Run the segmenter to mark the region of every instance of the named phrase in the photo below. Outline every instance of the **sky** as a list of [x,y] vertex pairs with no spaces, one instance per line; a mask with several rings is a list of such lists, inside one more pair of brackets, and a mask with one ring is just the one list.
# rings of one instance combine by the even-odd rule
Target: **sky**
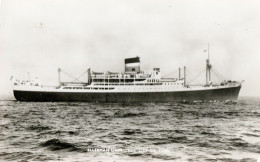
[[[124,58],[140,56],[142,70],[148,71],[154,67],[160,67],[162,74],[176,75],[176,70],[180,67],[186,66],[191,78],[205,68],[205,61],[208,55],[204,51],[210,44],[210,59],[214,70],[228,80],[244,81],[240,96],[260,96],[260,0],[228,0],[224,1],[218,0],[0,0],[0,97],[13,97],[10,77],[13,76],[18,79],[28,79],[28,73],[31,78],[38,77],[43,85],[57,85],[58,81],[57,69],[59,68],[76,77],[89,68],[95,71],[124,71]],[[62,73],[62,81],[69,81],[70,78]],[[201,74],[199,83],[205,81],[205,74]],[[86,81],[88,76],[82,76],[81,80]]]

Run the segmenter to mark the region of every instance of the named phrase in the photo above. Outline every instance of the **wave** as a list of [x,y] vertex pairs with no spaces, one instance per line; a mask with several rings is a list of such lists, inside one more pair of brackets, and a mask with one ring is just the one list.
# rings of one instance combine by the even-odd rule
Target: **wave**
[[190,142],[186,136],[171,136],[167,138],[145,138],[143,139],[149,141],[153,141],[152,143],[155,145],[160,145],[174,143],[190,143],[191,141]]
[[230,144],[235,147],[248,147],[249,145],[250,144],[244,141],[240,138],[233,138],[229,140],[232,142]]
[[143,153],[127,153],[128,156],[133,157],[143,156]]
[[209,160],[216,161],[231,162],[239,162],[237,161],[242,162],[253,162],[257,161],[257,159],[249,158],[238,159],[226,158],[218,158],[216,159],[206,159],[208,162]]
[[173,143],[187,143],[188,141],[187,137],[185,136],[179,136],[175,137],[172,136],[168,137],[168,140]]
[[259,135],[247,133],[244,133],[242,134],[248,136],[253,137],[260,137]]
[[40,146],[44,147],[48,147],[50,150],[54,151],[66,149],[70,151],[76,151],[80,149],[78,148],[74,145],[70,143],[63,141],[62,141],[58,139],[49,139],[51,140],[47,140],[47,141],[40,144]]
[[143,132],[139,129],[125,129],[123,133],[123,135],[131,135],[136,134],[140,134]]
[[121,110],[117,111],[114,115],[114,117],[124,118],[126,117],[130,117],[145,116],[146,114],[147,113],[139,112],[131,112],[123,110]]
[[212,136],[216,134],[209,132],[203,131],[199,134],[206,135]]
[[160,159],[165,160],[172,160],[176,161],[180,160],[181,157],[170,156],[166,155],[162,155],[158,154],[160,155],[152,155],[152,158]]
[[50,130],[51,128],[47,126],[36,125],[32,125],[28,127],[27,126],[27,130],[35,131],[39,131]]
[[54,159],[45,155],[32,152],[29,152],[24,151],[20,152],[11,152],[13,153],[4,152],[0,153],[0,159],[6,160],[9,161],[17,161],[17,159],[24,159],[20,161],[24,161],[30,160],[35,161],[43,161],[54,160]]

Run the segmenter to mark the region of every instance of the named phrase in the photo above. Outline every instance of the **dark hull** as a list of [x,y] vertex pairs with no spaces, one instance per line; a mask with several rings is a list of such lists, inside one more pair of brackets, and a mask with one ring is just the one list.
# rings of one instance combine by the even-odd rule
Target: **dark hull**
[[64,92],[43,92],[39,91],[35,92],[31,91],[22,91],[14,90],[14,95],[17,101],[26,101],[49,102],[97,102],[95,101],[102,102],[170,102],[193,101],[216,101],[214,100],[220,101],[224,101],[228,100],[235,101],[237,100],[238,96],[241,86],[237,87],[231,87],[218,89],[206,90],[189,91],[169,92],[146,92],[138,93],[140,92],[130,93],[131,92],[123,93],[86,93]]

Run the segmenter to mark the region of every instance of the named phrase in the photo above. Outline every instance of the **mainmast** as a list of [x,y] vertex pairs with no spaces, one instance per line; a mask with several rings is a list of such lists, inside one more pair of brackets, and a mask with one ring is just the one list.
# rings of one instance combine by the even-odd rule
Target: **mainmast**
[[184,71],[184,87],[186,87],[186,67],[185,65],[183,69]]
[[181,79],[181,68],[179,67],[178,71],[179,69],[179,79]]
[[87,71],[88,75],[88,84],[91,84],[91,74],[90,67]]
[[58,68],[58,81],[60,87],[61,85],[60,74],[61,70],[62,69]]
[[211,82],[211,69],[212,65],[210,64],[209,49],[209,43],[208,45],[208,51],[207,49],[208,53],[208,59],[206,61],[206,85],[209,85]]

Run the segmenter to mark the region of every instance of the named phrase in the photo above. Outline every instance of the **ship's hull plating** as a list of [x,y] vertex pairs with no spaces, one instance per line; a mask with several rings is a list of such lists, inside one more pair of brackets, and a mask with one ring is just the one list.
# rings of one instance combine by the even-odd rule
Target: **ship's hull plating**
[[241,86],[235,87],[229,87],[217,89],[200,90],[188,91],[162,92],[119,92],[121,93],[115,92],[104,93],[86,92],[55,92],[33,91],[29,91],[13,90],[16,100],[20,101],[55,102],[97,102],[95,101],[102,102],[169,102],[192,101],[224,101],[228,100],[235,101],[237,100],[238,96]]

